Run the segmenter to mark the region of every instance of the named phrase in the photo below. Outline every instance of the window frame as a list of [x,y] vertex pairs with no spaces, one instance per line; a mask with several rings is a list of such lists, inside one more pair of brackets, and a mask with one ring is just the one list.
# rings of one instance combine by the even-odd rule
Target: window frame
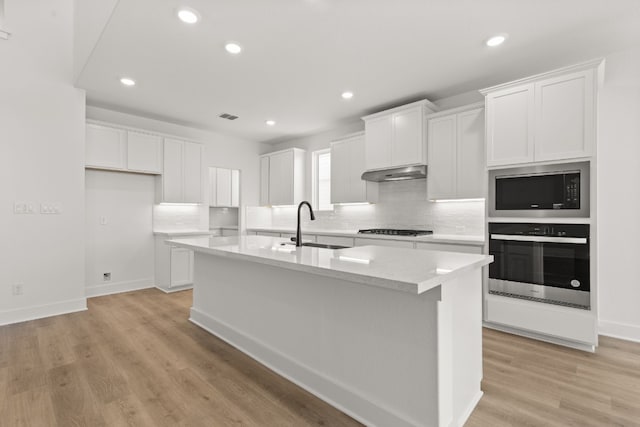
[[[319,211],[334,211],[334,205],[330,203],[321,207],[319,203],[320,196],[319,193],[319,157],[328,154],[329,156],[329,161],[331,162],[331,148],[328,148],[312,151],[312,174],[311,178],[312,196],[312,205],[314,206],[314,210]],[[331,199],[331,175],[329,169],[329,199]]]

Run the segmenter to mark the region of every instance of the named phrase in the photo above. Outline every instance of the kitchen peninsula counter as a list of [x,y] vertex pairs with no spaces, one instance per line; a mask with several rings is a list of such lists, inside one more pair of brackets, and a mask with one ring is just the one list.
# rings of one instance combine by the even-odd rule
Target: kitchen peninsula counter
[[375,246],[366,246],[335,250],[287,245],[286,239],[262,236],[175,238],[170,244],[195,250],[193,303],[190,320],[287,378],[363,423],[374,426],[462,426],[481,397],[480,384],[482,375],[481,312],[481,267],[492,261],[491,256]]

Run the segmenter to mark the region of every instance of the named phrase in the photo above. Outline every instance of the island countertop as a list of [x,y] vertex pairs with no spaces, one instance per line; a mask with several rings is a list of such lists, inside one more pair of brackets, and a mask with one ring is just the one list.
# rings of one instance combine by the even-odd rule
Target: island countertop
[[285,243],[288,239],[263,236],[234,236],[230,237],[197,237],[169,240],[170,244],[217,256],[254,262],[267,265],[319,275],[416,294],[420,294],[462,274],[472,269],[479,268],[492,262],[493,256],[415,249],[410,249],[369,245],[335,250],[311,247],[296,247]]

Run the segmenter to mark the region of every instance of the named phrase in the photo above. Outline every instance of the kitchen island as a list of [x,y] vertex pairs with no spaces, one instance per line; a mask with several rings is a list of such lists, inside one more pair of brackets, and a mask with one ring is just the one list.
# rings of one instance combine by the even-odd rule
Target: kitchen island
[[190,320],[359,421],[372,426],[458,426],[464,423],[482,395],[480,384],[482,377],[481,304],[481,267],[493,261],[490,256],[374,246],[366,246],[335,250],[288,245],[285,239],[259,236],[171,239],[170,244],[195,250],[193,303]]

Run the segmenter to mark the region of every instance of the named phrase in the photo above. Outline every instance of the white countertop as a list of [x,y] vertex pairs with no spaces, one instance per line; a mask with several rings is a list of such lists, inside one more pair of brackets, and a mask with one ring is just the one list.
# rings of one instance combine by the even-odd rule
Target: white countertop
[[[359,234],[357,230],[333,230],[329,229],[311,230],[302,230],[303,235],[321,235],[328,236],[349,237],[367,239],[374,239],[395,240],[415,242],[456,244],[478,246],[483,246],[485,242],[484,236],[456,235],[435,234],[423,236],[395,236],[371,234]],[[267,228],[248,228],[247,231],[252,232],[264,232],[287,233],[295,234],[297,230],[288,228],[269,227]]]
[[346,280],[369,285],[419,294],[440,285],[464,272],[486,265],[493,261],[493,256],[378,246],[364,246],[335,250],[310,247],[297,248],[292,245],[280,245],[288,239],[263,236],[234,236],[232,237],[196,237],[170,240],[170,244],[217,256],[258,263]]
[[153,230],[154,235],[166,237],[185,236],[211,235],[213,233],[207,229],[193,229],[171,230],[166,229],[162,230]]

